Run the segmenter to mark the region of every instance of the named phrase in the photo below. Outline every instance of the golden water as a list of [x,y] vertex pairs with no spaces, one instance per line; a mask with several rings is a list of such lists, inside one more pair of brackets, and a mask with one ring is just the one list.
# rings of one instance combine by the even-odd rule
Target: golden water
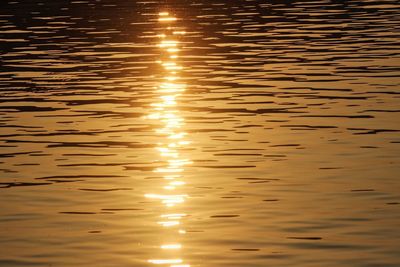
[[394,0],[380,1],[182,1],[46,1],[5,1],[0,12],[1,68],[0,89],[0,266],[116,266],[120,267],[165,266],[171,267],[222,266],[236,267],[305,266],[391,267],[400,265],[400,251],[399,110],[399,4]]

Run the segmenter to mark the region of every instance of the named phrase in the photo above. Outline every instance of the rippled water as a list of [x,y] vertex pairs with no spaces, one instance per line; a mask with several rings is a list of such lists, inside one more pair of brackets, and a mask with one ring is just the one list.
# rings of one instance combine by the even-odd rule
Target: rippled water
[[125,1],[119,0],[75,1],[47,0],[11,1],[1,3],[0,16],[1,70],[0,79],[0,266],[165,266],[174,267],[203,266],[256,267],[275,266],[386,266],[400,266],[400,183],[399,179],[400,105],[399,4],[396,0],[253,1],[205,1]]

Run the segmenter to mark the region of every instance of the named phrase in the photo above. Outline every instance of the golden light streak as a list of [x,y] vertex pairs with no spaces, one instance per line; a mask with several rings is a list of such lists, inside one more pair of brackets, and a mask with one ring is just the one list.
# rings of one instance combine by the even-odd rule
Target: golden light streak
[[178,263],[178,264],[183,262],[183,260],[181,259],[152,259],[147,261],[154,264],[174,264]]
[[184,31],[174,31],[173,34],[176,35],[183,35],[187,33]]
[[181,186],[187,184],[185,182],[181,181],[173,181],[175,182],[171,182],[170,185],[175,186]]
[[174,17],[162,17],[158,19],[160,22],[168,22],[175,21],[178,19]]
[[178,43],[177,41],[173,40],[164,40],[158,45],[160,48],[171,47],[176,47]]
[[185,214],[165,214],[161,215],[161,218],[166,218],[172,220],[178,220],[182,218],[183,217],[188,216]]
[[162,225],[164,227],[170,227],[179,225],[181,223],[178,221],[161,221],[163,222],[158,222],[158,224]]
[[[180,80],[179,72],[184,68],[177,63],[180,42],[176,38],[187,33],[170,25],[178,19],[168,12],[164,11],[159,13],[158,21],[162,23],[169,22],[162,32],[157,35],[160,39],[158,46],[163,52],[162,59],[155,61],[162,66],[165,76],[160,84],[154,88],[154,92],[158,95],[158,101],[151,104],[154,111],[145,118],[152,120],[157,120],[162,126],[155,131],[162,137],[157,145],[156,149],[161,157],[166,158],[165,165],[154,169],[153,172],[162,174],[163,179],[168,180],[160,189],[163,192],[145,194],[146,198],[159,200],[165,207],[166,211],[172,212],[176,209],[174,207],[186,201],[189,195],[183,194],[174,194],[178,189],[181,191],[186,183],[183,178],[184,166],[193,163],[189,159],[183,158],[180,153],[180,149],[191,143],[185,139],[188,134],[181,129],[184,127],[184,119],[181,115],[177,107],[179,98],[186,89],[186,84],[175,81]],[[169,213],[161,215],[161,220],[156,223],[179,234],[187,233],[182,227],[177,228],[175,227],[181,225],[181,220],[187,215],[183,213]],[[183,259],[174,257],[170,259],[151,259],[147,261],[154,264],[167,265],[170,267],[190,267],[190,265],[183,263]],[[180,250],[182,245],[171,240],[171,243],[159,245],[162,250]]]
[[163,244],[165,245],[161,245],[161,249],[170,250],[178,250],[182,248],[182,245],[180,244]]
[[177,48],[168,48],[166,51],[169,53],[175,53],[181,51]]
[[174,76],[168,76],[164,78],[167,79],[169,81],[174,81],[178,79],[178,77]]

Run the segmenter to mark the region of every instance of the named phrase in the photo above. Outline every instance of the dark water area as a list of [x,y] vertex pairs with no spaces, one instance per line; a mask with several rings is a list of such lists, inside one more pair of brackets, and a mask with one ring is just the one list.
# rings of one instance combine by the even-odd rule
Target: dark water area
[[338,0],[276,1],[205,1],[141,1],[103,0],[89,1],[11,0],[0,3],[0,266],[81,266],[258,267],[273,266],[338,267],[400,267],[400,98],[400,5],[398,1]]

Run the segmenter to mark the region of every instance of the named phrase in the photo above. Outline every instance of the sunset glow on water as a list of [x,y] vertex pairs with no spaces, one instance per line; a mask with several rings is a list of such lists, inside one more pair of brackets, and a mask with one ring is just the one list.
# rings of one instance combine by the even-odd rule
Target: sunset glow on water
[[393,0],[349,1],[202,1],[135,1],[109,0],[87,1],[12,0],[3,2],[0,11],[0,246],[0,267],[39,266],[68,267],[84,266],[125,267],[165,266],[170,267],[346,267],[400,267],[400,186],[399,173],[400,137],[399,96],[400,74],[398,2]]

